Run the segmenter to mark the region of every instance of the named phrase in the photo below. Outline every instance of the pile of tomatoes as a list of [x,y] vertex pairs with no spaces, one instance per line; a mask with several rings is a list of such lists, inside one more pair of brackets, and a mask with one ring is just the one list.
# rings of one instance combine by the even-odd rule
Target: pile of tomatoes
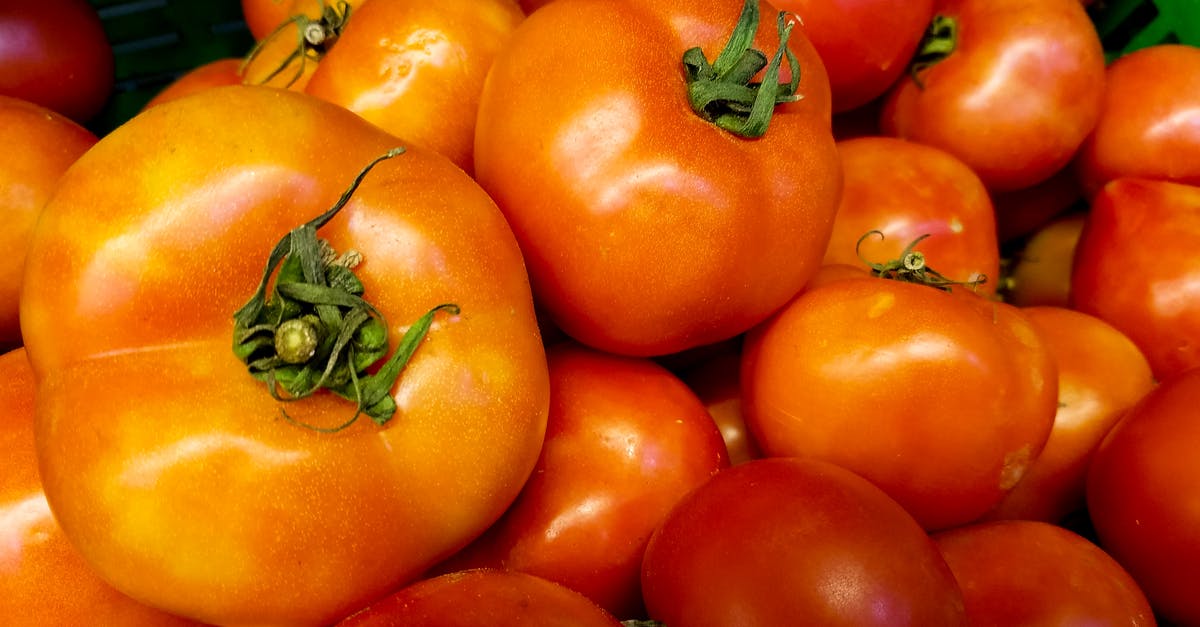
[[0,276],[0,540],[0,622],[17,625],[224,626],[539,625],[1200,625],[1200,167],[1200,46],[1167,41],[1107,55],[1088,2],[1000,0],[242,0],[245,21],[257,43],[244,57],[212,60],[178,77],[125,123],[99,137],[85,126],[114,90],[112,51],[93,7],[79,0],[45,0],[0,7],[0,209],[6,213]]

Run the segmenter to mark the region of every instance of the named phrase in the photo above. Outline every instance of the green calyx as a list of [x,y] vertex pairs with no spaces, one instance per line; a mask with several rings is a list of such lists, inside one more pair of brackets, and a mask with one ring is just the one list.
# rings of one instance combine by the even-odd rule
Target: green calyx
[[[759,24],[758,0],[745,0],[741,15],[727,44],[711,65],[699,47],[690,48],[682,55],[690,105],[699,116],[736,135],[747,138],[761,137],[765,133],[777,105],[800,100],[797,94],[800,72],[798,60],[786,45],[793,25],[784,12],[778,12],[777,27],[780,42],[777,51],[769,61],[764,53],[750,47]],[[789,83],[778,82],[783,58],[787,59],[791,77]],[[750,82],[764,67],[765,71],[762,82]]]
[[938,63],[953,53],[957,46],[958,30],[958,23],[954,18],[938,14],[933,17],[917,47],[908,69],[909,74],[918,87],[923,89],[924,85],[920,77],[920,73]]
[[289,67],[295,66],[292,74],[283,85],[290,88],[303,74],[307,62],[317,62],[323,57],[328,47],[340,37],[349,20],[352,7],[346,0],[340,0],[333,6],[323,4],[321,17],[314,19],[302,14],[292,15],[254,45],[239,67],[239,75],[244,74],[245,69],[262,51],[267,44],[281,35],[291,25],[296,25],[296,39],[294,49],[270,73],[259,81],[260,85],[268,83]]
[[368,163],[331,209],[286,234],[272,249],[261,280],[253,296],[234,314],[233,351],[254,377],[265,383],[272,396],[281,401],[295,401],[325,389],[356,403],[356,410],[347,423],[328,429],[297,423],[319,431],[338,431],[352,424],[363,413],[381,426],[390,420],[397,409],[391,390],[402,371],[430,329],[434,316],[440,311],[459,314],[458,305],[444,303],[429,310],[407,329],[395,351],[374,373],[367,371],[386,356],[389,348],[388,325],[374,306],[362,298],[365,289],[353,270],[362,258],[354,251],[339,255],[315,233],[341,210],[367,174],[376,164],[404,153],[403,148],[396,148]]
[[950,292],[954,286],[963,286],[973,289],[986,281],[986,276],[980,275],[968,281],[958,281],[950,279],[927,265],[925,255],[916,249],[916,245],[931,235],[924,234],[909,243],[898,258],[884,263],[874,263],[863,258],[860,249],[862,243],[867,237],[875,235],[883,240],[884,234],[876,229],[862,235],[856,244],[856,253],[862,261],[870,267],[873,275],[882,278],[923,285]]

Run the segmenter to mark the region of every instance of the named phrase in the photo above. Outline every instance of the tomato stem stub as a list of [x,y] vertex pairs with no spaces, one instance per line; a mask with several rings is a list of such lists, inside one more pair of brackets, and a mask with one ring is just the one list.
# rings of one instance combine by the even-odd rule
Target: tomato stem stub
[[270,33],[255,44],[243,60],[239,68],[239,75],[244,75],[246,69],[258,56],[269,42],[280,36],[291,26],[295,25],[296,35],[295,46],[290,53],[264,77],[256,82],[260,84],[266,84],[278,76],[291,65],[296,64],[294,72],[282,86],[288,88],[302,77],[306,63],[319,61],[324,55],[327,49],[340,37],[350,18],[351,5],[344,0],[340,0],[335,6],[323,5],[321,18],[315,19],[303,14],[292,15],[280,24]]
[[950,279],[927,265],[925,255],[916,249],[916,245],[931,235],[925,234],[911,241],[901,253],[899,258],[882,263],[876,263],[865,260],[859,250],[864,240],[873,235],[883,239],[884,235],[881,231],[871,230],[860,237],[856,245],[856,252],[861,260],[869,266],[873,275],[883,278],[918,284],[949,291],[955,286],[963,286],[973,289],[986,281],[986,276],[980,275],[968,281],[958,281]]
[[[255,294],[234,314],[233,351],[248,367],[251,375],[264,382],[273,397],[281,401],[299,400],[324,388],[356,403],[356,410],[348,422],[330,429],[296,423],[320,431],[337,431],[348,426],[364,413],[380,426],[390,420],[397,409],[390,390],[431,327],[434,316],[442,310],[457,315],[460,309],[454,303],[434,306],[408,328],[394,352],[373,374],[368,371],[388,353],[388,325],[375,307],[362,298],[364,287],[352,270],[362,258],[354,250],[338,255],[326,241],[318,239],[315,231],[334,217],[345,205],[370,170],[380,162],[404,153],[400,147],[372,160],[357,176],[331,209],[289,232],[274,246]],[[274,278],[269,297],[267,291]]]
[[920,73],[938,63],[953,53],[957,46],[958,30],[958,24],[954,18],[938,14],[934,16],[926,30],[909,65],[909,74],[918,87],[923,88],[924,84],[919,76]]
[[[793,23],[784,11],[778,14],[777,27],[780,43],[775,55],[769,61],[763,52],[750,47],[759,24],[759,0],[745,0],[742,12],[727,44],[711,65],[699,46],[689,49],[682,55],[690,105],[699,116],[736,135],[747,138],[761,137],[765,133],[777,105],[799,100],[797,93],[800,75],[799,61],[787,45]],[[788,61],[791,79],[787,82],[779,82],[780,69],[784,58]],[[750,80],[765,68],[762,82]]]

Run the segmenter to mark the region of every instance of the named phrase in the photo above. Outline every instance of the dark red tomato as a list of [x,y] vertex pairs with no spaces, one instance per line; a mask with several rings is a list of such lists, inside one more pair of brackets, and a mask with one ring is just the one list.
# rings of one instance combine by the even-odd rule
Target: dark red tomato
[[934,534],[933,538],[959,584],[965,601],[967,617],[973,627],[1043,627],[1079,625],[1138,627],[1153,627],[1156,622],[1145,595],[1130,575],[1102,549],[1078,534],[1056,525],[1037,521],[1002,521],[970,525]]
[[1096,452],[1087,477],[1087,505],[1101,545],[1135,578],[1157,612],[1165,619],[1181,625],[1200,625],[1200,597],[1196,594],[1200,576],[1200,462],[1200,420],[1195,419],[1200,402],[1200,369],[1193,369],[1166,380],[1134,406],[1110,432]]
[[1003,245],[1030,235],[1073,207],[1081,204],[1082,194],[1073,168],[1067,167],[1044,181],[1026,188],[1005,192],[992,192],[992,200],[996,215],[997,237]]
[[859,107],[882,95],[904,72],[933,14],[934,0],[774,0],[773,4],[780,10],[789,11],[798,16],[806,34],[821,57],[829,76],[834,112],[841,112]]
[[728,452],[731,464],[738,464],[761,456],[761,452],[746,426],[741,406],[740,369],[741,354],[739,345],[707,357],[681,372],[681,377],[703,402],[720,430]]
[[198,66],[180,76],[164,88],[146,103],[143,108],[152,106],[194,93],[201,90],[219,86],[240,84],[242,80],[240,68],[242,62],[241,58],[222,58]]
[[1029,237],[1013,259],[1005,281],[1005,299],[1012,304],[1023,307],[1036,306],[1069,307],[1072,266],[1076,247],[1086,221],[1086,212],[1074,212],[1055,219],[1041,227]]
[[11,0],[0,3],[0,94],[15,97],[39,104],[80,122],[88,121],[99,112],[114,89],[115,81],[114,55],[96,10],[87,0],[41,0],[24,2]]
[[620,627],[617,619],[581,594],[554,582],[526,573],[493,569],[475,569],[441,575],[413,583],[338,623],[339,627]]
[[987,517],[992,518],[1018,518],[1060,523],[1069,515],[1084,509],[1084,489],[1087,465],[1100,442],[1125,411],[1152,389],[1154,382],[1147,359],[1130,339],[1112,326],[1093,316],[1062,307],[1031,307],[1021,310],[1042,334],[1057,364],[1059,405],[1047,444],[1017,485]]
[[1078,240],[1072,270],[1070,301],[1074,308],[1104,319],[1130,337],[1148,357],[1156,377],[1162,379],[1200,364],[1200,244],[1200,187],[1161,181],[1138,179],[1118,179],[1106,185],[1094,198],[1089,215]]
[[[985,278],[978,290],[992,293],[998,279],[1000,257],[995,228],[994,210],[987,190],[977,175],[956,157],[938,148],[896,138],[875,136],[843,140],[838,143],[844,178],[843,191],[824,259],[825,264],[862,264],[863,260],[879,263],[898,258],[906,247],[920,236],[929,236],[920,242],[920,248],[932,267],[950,279],[963,282]],[[863,237],[872,230],[880,232],[880,237]]]
[[[919,50],[912,76],[900,80],[890,92],[880,122],[886,133],[941,147],[959,157],[976,171],[990,189],[1001,191],[1024,188],[1042,181],[1067,165],[1099,117],[1104,86],[1105,60],[1097,30],[1079,0],[939,0],[930,29],[937,39]],[[936,46],[944,52],[928,54]]]
[[814,459],[779,458],[754,460],[722,471],[682,500],[655,533],[646,551],[641,582],[649,615],[671,627],[779,627],[785,625],[868,626],[950,626],[966,624],[961,595],[949,569],[926,533],[901,506],[865,479],[841,467]]
[[1176,44],[1163,44],[1140,49],[1119,58],[1108,67],[1102,113],[1092,133],[1081,147],[1076,162],[1079,178],[1087,194],[1094,194],[1108,181],[1121,176],[1129,176],[1170,180],[1191,184],[1200,184],[1200,47]]
[[699,399],[678,377],[649,359],[609,355],[569,342],[549,347],[551,404],[544,445],[531,478],[506,514],[478,540],[438,570],[459,570],[472,567],[502,567],[542,576],[581,592],[618,617],[636,616],[642,612],[639,576],[643,551],[650,536],[679,498],[729,463],[720,432]]

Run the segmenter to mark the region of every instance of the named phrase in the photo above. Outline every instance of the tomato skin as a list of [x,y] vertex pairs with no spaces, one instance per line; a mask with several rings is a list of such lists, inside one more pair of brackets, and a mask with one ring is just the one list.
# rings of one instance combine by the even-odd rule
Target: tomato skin
[[88,121],[99,112],[114,89],[115,73],[113,52],[95,8],[85,0],[48,0],[36,2],[8,2],[0,7],[0,94],[33,102],[62,114],[80,123]]
[[1080,148],[1075,165],[1081,185],[1089,197],[1109,181],[1123,176],[1168,180],[1200,186],[1200,100],[1200,48],[1178,44],[1161,44],[1140,49],[1120,57],[1108,66],[1102,113],[1090,135]]
[[1020,189],[1041,182],[1066,166],[1099,118],[1104,85],[1105,64],[1102,46],[1094,26],[1079,0],[941,0],[934,11],[959,23],[956,49],[939,62],[917,73],[923,88],[912,77],[900,80],[890,91],[880,121],[885,133],[944,148],[971,166],[990,189],[1000,191]]
[[1060,523],[1070,514],[1083,509],[1087,466],[1104,436],[1128,409],[1155,386],[1148,361],[1134,343],[1116,328],[1093,316],[1062,307],[1024,307],[1021,312],[1039,329],[1057,364],[1059,405],[1048,441],[1025,475],[987,517],[997,519],[1018,518]]
[[1200,624],[1200,603],[1195,595],[1196,582],[1200,581],[1200,509],[1194,505],[1200,500],[1200,475],[1197,471],[1195,451],[1200,444],[1200,423],[1195,418],[1195,409],[1200,403],[1200,370],[1192,369],[1163,381],[1130,410],[1108,434],[1094,455],[1087,477],[1087,506],[1101,545],[1133,576],[1165,623],[1183,625]]
[[0,258],[0,350],[8,350],[22,344],[19,322],[19,299],[23,278],[23,268],[30,235],[43,206],[51,195],[59,178],[68,167],[97,141],[96,136],[72,120],[47,108],[19,99],[0,96],[0,126],[4,131],[7,148],[0,152],[0,213],[3,217],[4,228],[0,230],[0,248],[8,252]]
[[[700,44],[711,61],[724,46],[738,17],[738,5],[719,0],[697,2],[557,0],[529,15],[494,63],[482,96],[475,146],[475,176],[507,215],[524,250],[536,297],[554,323],[577,341],[609,352],[641,356],[664,355],[732,338],[763,319],[793,295],[816,270],[836,207],[841,180],[830,124],[831,110],[828,82],[819,57],[797,28],[788,43],[800,60],[802,100],[777,108],[766,134],[755,140],[740,139],[692,113],[680,62],[685,49]],[[773,53],[778,44],[773,9],[764,3],[755,47]]]
[[930,531],[972,522],[997,504],[1042,449],[1051,429],[1057,398],[1055,364],[1035,328],[1016,308],[959,289],[952,293],[901,281],[869,277],[836,279],[805,290],[772,318],[748,334],[742,365],[743,406],[746,422],[766,456],[810,456],[842,465],[876,483]]
[[741,349],[739,344],[712,354],[680,372],[681,379],[698,395],[720,430],[728,452],[731,464],[739,464],[763,456],[746,425],[741,405],[740,367],[741,361]]
[[961,593],[929,537],[903,508],[872,484],[846,469],[811,458],[777,458],[755,460],[723,470],[680,501],[651,539],[643,564],[642,585],[650,616],[666,624],[693,627],[739,625],[747,627],[804,624],[837,625],[966,625]]
[[[46,496],[64,531],[98,573],[128,595],[179,614],[219,625],[328,625],[404,584],[481,533],[515,498],[538,457],[549,403],[545,359],[519,250],[501,214],[485,193],[441,156],[415,147],[375,168],[336,218],[317,232],[338,250],[357,249],[365,258],[356,271],[395,339],[433,304],[456,301],[461,314],[440,313],[392,392],[399,410],[383,428],[364,418],[336,434],[320,434],[285,421],[278,404],[231,352],[232,314],[256,288],[269,250],[285,232],[330,208],[362,167],[398,141],[342,108],[300,94],[269,88],[232,86],[214,88],[148,109],[104,138],[65,174],[33,237],[21,303],[29,356],[39,377],[36,437]],[[325,393],[285,405],[289,417],[330,428],[350,418],[354,405]]]
[[1130,575],[1102,549],[1076,533],[1050,523],[1035,521],[1002,521],[969,525],[933,534],[933,539],[953,572],[963,593],[969,624],[978,626],[1091,625],[1125,625],[1131,627],[1152,627],[1156,624],[1152,610],[1144,594]]
[[[899,258],[906,247],[919,237],[929,235],[919,245],[930,266],[952,280],[967,282],[982,276],[986,280],[977,287],[980,292],[994,292],[1000,259],[993,206],[987,191],[979,177],[957,158],[940,149],[896,138],[876,136],[844,140],[837,143],[844,176],[843,191],[823,264],[864,264],[863,260],[880,263]],[[881,231],[883,237],[865,236],[871,230]]]
[[243,79],[240,70],[242,59],[238,58],[220,58],[196,67],[180,76],[161,90],[144,105],[143,109],[188,95],[204,89],[220,86],[241,84]]
[[1168,182],[1126,178],[1108,183],[1093,199],[1088,217],[1078,240],[1072,266],[1070,306],[1103,319],[1130,337],[1147,356],[1156,377],[1161,380],[1200,364],[1200,306],[1200,258],[1194,253],[1200,244],[1200,187]]
[[530,573],[560,583],[583,594],[617,617],[641,616],[640,570],[645,544],[670,509],[686,493],[730,463],[721,434],[698,397],[676,376],[651,360],[607,354],[566,341],[547,349],[551,386],[551,407],[543,449],[533,475],[514,504],[484,536],[452,559],[443,571],[475,567],[498,567]]
[[292,14],[290,10],[293,0],[241,0],[240,4],[245,22],[253,37],[257,40],[261,40],[270,34]]

